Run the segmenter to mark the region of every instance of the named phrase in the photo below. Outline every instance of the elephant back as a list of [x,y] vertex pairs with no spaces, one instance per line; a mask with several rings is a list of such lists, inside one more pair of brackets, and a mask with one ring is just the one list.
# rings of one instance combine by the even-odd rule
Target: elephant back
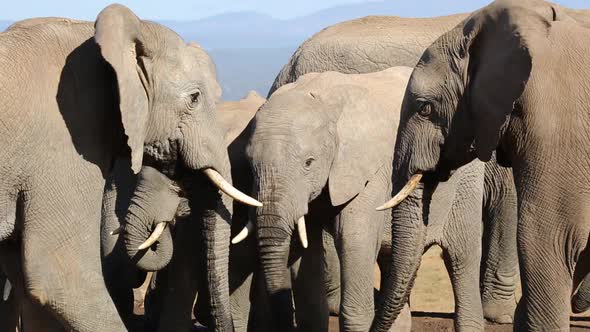
[[468,14],[457,14],[455,15],[432,18],[405,18],[393,16],[369,16],[339,23],[323,29],[307,40],[297,49],[288,62],[278,74],[267,96],[269,96],[280,87],[285,84],[293,82],[302,75],[313,72],[337,71],[343,73],[368,73],[382,70],[395,66],[406,66],[413,67],[418,61],[423,51],[441,35],[452,28],[463,20]]

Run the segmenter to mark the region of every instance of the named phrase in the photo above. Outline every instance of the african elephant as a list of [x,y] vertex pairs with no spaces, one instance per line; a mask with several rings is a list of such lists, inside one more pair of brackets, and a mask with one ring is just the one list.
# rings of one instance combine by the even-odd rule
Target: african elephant
[[[328,327],[328,309],[325,296],[322,228],[328,226],[334,238],[340,262],[341,290],[340,322],[342,331],[367,330],[374,312],[373,268],[382,243],[382,233],[388,220],[387,213],[374,211],[377,201],[374,196],[386,196],[391,191],[389,178],[393,153],[387,151],[394,143],[387,133],[395,128],[396,118],[410,68],[397,67],[377,73],[358,75],[349,75],[333,72],[303,75],[297,82],[282,87],[261,107],[245,132],[249,136],[246,153],[254,178],[252,194],[265,205],[257,209],[252,219],[256,225],[248,225],[244,231],[256,233],[261,273],[270,301],[271,314],[267,320],[274,320],[273,330],[287,331],[292,329],[293,313],[290,305],[285,306],[284,301],[293,291],[298,329],[306,331],[326,331]],[[299,260],[298,270],[290,277],[287,267]],[[291,241],[295,227],[300,241]],[[398,87],[395,93],[389,93],[389,85]]]
[[[523,296],[517,306],[514,331],[543,330],[568,330],[572,291],[586,274],[588,264],[586,247],[590,230],[586,205],[590,202],[587,159],[590,105],[590,59],[586,56],[590,43],[588,17],[557,5],[539,0],[496,1],[476,12],[442,37],[426,50],[411,77],[402,106],[393,168],[400,176],[394,184],[394,192],[410,193],[411,188],[403,185],[411,178],[413,183],[423,182],[424,189],[420,187],[395,209],[402,210],[416,204],[426,209],[426,202],[421,200],[437,182],[448,180],[452,171],[476,159],[488,161],[496,150],[498,162],[512,167],[518,202],[518,226],[517,241]],[[375,330],[380,331],[398,312],[407,293],[399,293],[400,286],[388,290],[387,299],[376,317]],[[407,285],[413,278],[417,252],[407,252],[405,258],[409,263],[393,264],[392,274],[398,281]],[[419,219],[404,224],[406,237],[423,238]]]
[[[199,230],[209,216],[202,207],[206,197],[217,195],[215,188],[209,188],[203,180],[193,176],[174,176],[174,170],[167,170],[165,176],[150,168],[142,180],[142,186],[136,188],[136,180],[118,176],[125,173],[125,167],[119,171],[118,163],[106,188],[103,203],[103,267],[109,290],[116,300],[119,311],[125,310],[124,318],[131,326],[133,305],[133,288],[139,287],[145,278],[145,270],[154,271],[145,301],[145,325],[148,330],[191,330],[191,311],[196,293],[199,289],[199,311],[194,313],[201,323],[212,327],[210,320],[222,313],[211,312],[205,272],[206,250],[201,246],[203,233]],[[253,92],[239,102],[217,102],[216,109],[217,120],[220,125],[225,144],[229,146],[233,177],[236,181],[234,185],[242,189],[246,180],[249,192],[249,175],[239,171],[245,163],[243,147],[236,147],[237,143],[230,145],[245,127],[258,108],[265,100]],[[190,188],[183,190],[198,201],[181,205],[177,214],[187,215],[187,207],[192,214],[183,218],[175,216],[176,221],[172,235],[168,227],[164,232],[156,251],[147,251],[139,263],[143,269],[138,268],[127,256],[128,250],[134,257],[138,247],[147,239],[155,221],[170,221],[173,208],[165,206],[165,202],[178,199],[178,195],[164,189],[171,185]],[[135,210],[140,207],[154,217],[128,219],[134,230],[128,230],[126,236],[111,235],[112,230],[119,228],[123,224],[134,195],[142,196],[144,200],[135,202]],[[203,51],[202,60],[208,64],[208,72],[215,78],[215,65]],[[246,210],[242,204],[235,204],[233,218]],[[241,322],[232,314],[237,329]],[[220,246],[218,250],[229,250],[229,240],[226,247]],[[216,255],[225,256],[226,252],[217,252]],[[168,213],[166,219],[159,213]],[[223,235],[229,239],[229,234]],[[231,304],[232,312],[235,306]]]
[[[395,66],[414,66],[426,48],[439,36],[453,27],[469,14],[459,14],[443,17],[422,19],[372,16],[340,23],[322,30],[302,44],[277,76],[270,90],[269,95],[283,85],[294,81],[301,75],[311,72],[337,71],[344,73],[359,73],[372,72]],[[506,169],[501,169],[490,163],[479,181],[484,183],[483,219],[484,223],[483,248],[483,257],[481,269],[481,291],[484,316],[487,320],[498,323],[510,323],[513,318],[516,301],[514,292],[516,288],[518,269],[515,237],[516,229],[514,221],[516,213],[514,184]],[[337,288],[328,288],[331,313],[338,310],[332,306],[340,302],[336,295],[341,292]],[[338,286],[338,279],[328,283],[333,286]],[[329,234],[323,234],[327,241],[331,242]],[[333,255],[332,250],[327,250],[326,255]],[[575,12],[578,16],[583,16],[583,12]],[[335,275],[330,272],[327,276]]]
[[122,331],[126,330],[107,291],[101,270],[100,251],[100,212],[105,181],[117,159],[127,159],[128,174],[137,173],[144,162],[162,167],[177,164],[194,171],[202,170],[217,178],[229,175],[229,163],[219,128],[215,121],[213,87],[209,77],[200,75],[204,65],[198,61],[197,49],[183,42],[179,36],[161,25],[141,20],[123,5],[112,5],[105,8],[93,23],[64,19],[35,19],[16,24],[0,35],[1,52],[0,69],[4,78],[2,97],[11,101],[2,103],[2,116],[0,176],[3,180],[0,185],[1,239],[19,238],[24,291],[33,303],[56,318],[65,329],[79,331]]

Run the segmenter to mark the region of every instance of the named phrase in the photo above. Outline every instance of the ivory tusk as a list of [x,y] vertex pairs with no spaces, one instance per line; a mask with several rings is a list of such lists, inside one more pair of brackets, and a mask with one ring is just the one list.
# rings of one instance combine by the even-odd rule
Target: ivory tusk
[[254,228],[254,224],[250,221],[248,221],[248,222],[244,228],[234,237],[231,241],[232,244],[236,244],[242,241],[251,233]]
[[303,216],[297,221],[297,227],[300,241],[304,249],[308,247],[308,240],[306,230],[305,220]]
[[143,250],[148,248],[155,243],[162,234],[166,226],[166,222],[162,222],[157,224],[154,230],[147,240],[138,247],[138,250]]
[[118,227],[112,231],[111,230],[110,235],[117,235],[121,233],[123,229],[123,228],[124,227],[120,226]]
[[376,210],[379,211],[390,209],[396,206],[400,203],[412,193],[415,189],[419,183],[423,175],[423,174],[419,173],[415,173],[410,179],[406,185],[391,199],[387,202],[381,206],[377,207]]
[[223,192],[234,199],[245,204],[256,207],[261,207],[262,203],[247,195],[243,193],[234,187],[228,182],[224,179],[222,175],[210,167],[203,170],[203,171],[213,184]]
[[6,278],[3,293],[3,301],[7,301],[9,298],[11,293],[12,287],[12,286],[9,280],[7,279]]

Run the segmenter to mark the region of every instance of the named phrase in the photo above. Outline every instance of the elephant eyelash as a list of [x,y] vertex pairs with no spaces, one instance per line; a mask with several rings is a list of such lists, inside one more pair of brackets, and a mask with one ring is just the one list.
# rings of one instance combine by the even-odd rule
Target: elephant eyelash
[[201,95],[200,91],[196,91],[190,95],[191,103],[193,104],[197,104],[200,100],[200,95]]
[[305,169],[309,169],[310,168],[312,164],[315,159],[316,158],[310,157],[306,159],[304,163],[304,167]]
[[423,117],[428,117],[432,114],[433,108],[434,107],[432,103],[428,102],[422,102],[420,104],[418,113]]

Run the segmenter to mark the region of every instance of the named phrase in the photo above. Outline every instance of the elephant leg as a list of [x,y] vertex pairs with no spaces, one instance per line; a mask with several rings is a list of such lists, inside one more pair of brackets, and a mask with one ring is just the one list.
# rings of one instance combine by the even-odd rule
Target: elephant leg
[[[93,188],[89,185],[75,195],[57,195],[51,191],[30,190],[35,193],[25,204],[25,211],[35,211],[30,214],[25,214],[24,227],[22,234],[22,256],[25,291],[30,298],[57,317],[66,329],[77,331],[127,331],[108,292],[102,276],[99,237],[100,239],[100,207],[103,187]],[[73,183],[85,183],[89,181],[77,181]],[[94,191],[97,195],[85,194]],[[43,175],[52,179],[50,174]],[[80,207],[76,211],[73,207]]]
[[479,289],[479,273],[481,249],[480,237],[474,237],[470,239],[463,239],[469,242],[464,246],[457,246],[453,244],[447,246],[443,245],[445,265],[450,276],[454,294],[455,302],[455,331],[483,331],[484,327],[483,314]]
[[152,272],[148,285],[144,299],[144,330],[147,332],[153,332],[157,331],[158,326],[159,322],[159,314],[161,311],[161,296],[157,293],[162,290],[158,288],[158,279],[163,278],[161,279],[166,279],[166,269],[163,270]]
[[337,251],[336,250],[333,236],[330,231],[323,229],[323,243],[324,265],[326,289],[328,305],[330,314],[335,316],[339,315],[340,305],[340,264]]
[[[523,295],[517,306],[514,327],[515,331],[557,330],[562,331],[569,331],[573,274],[576,264],[576,259],[580,254],[581,250],[586,247],[589,231],[578,228],[587,226],[578,224],[577,226],[556,228],[558,217],[550,218],[533,218],[533,216],[520,217],[518,228],[518,248]],[[524,205],[521,209],[527,209]],[[553,229],[549,233],[547,229]]]
[[[250,311],[250,295],[253,278],[253,273],[249,273],[242,281],[238,287],[232,288],[232,292],[230,296],[230,301],[232,314],[232,318],[234,323],[234,328],[235,332],[246,332],[248,329],[248,323]],[[232,278],[230,273],[230,284]],[[231,267],[230,272],[231,274]]]
[[516,236],[517,228],[517,219],[516,196],[511,171],[492,164],[493,160],[486,165],[485,185],[484,190],[486,190],[483,209],[483,221],[484,229],[480,287],[484,316],[487,320],[495,323],[506,324],[512,323],[517,302],[515,293],[518,281],[518,261]]
[[309,245],[307,249],[302,249],[302,253],[297,270],[293,275],[293,295],[295,306],[295,315],[298,328],[301,331],[319,331],[328,332],[329,314],[325,285],[324,260],[322,240],[322,226],[312,218],[306,221],[308,225],[308,235]]
[[256,267],[256,245],[253,238],[249,238],[240,243],[230,246],[229,274],[230,300],[230,305],[235,332],[246,332],[248,329],[248,325],[251,308],[251,303],[250,299],[252,296],[252,301],[256,301],[258,297],[263,296],[264,291],[257,294],[255,285],[252,285],[254,278],[254,271]]
[[341,270],[341,288],[340,331],[368,331],[374,316],[374,267],[381,237],[380,232],[383,224],[367,217],[364,218],[345,209],[341,213],[336,223],[337,234],[336,239],[336,246],[339,254]]

